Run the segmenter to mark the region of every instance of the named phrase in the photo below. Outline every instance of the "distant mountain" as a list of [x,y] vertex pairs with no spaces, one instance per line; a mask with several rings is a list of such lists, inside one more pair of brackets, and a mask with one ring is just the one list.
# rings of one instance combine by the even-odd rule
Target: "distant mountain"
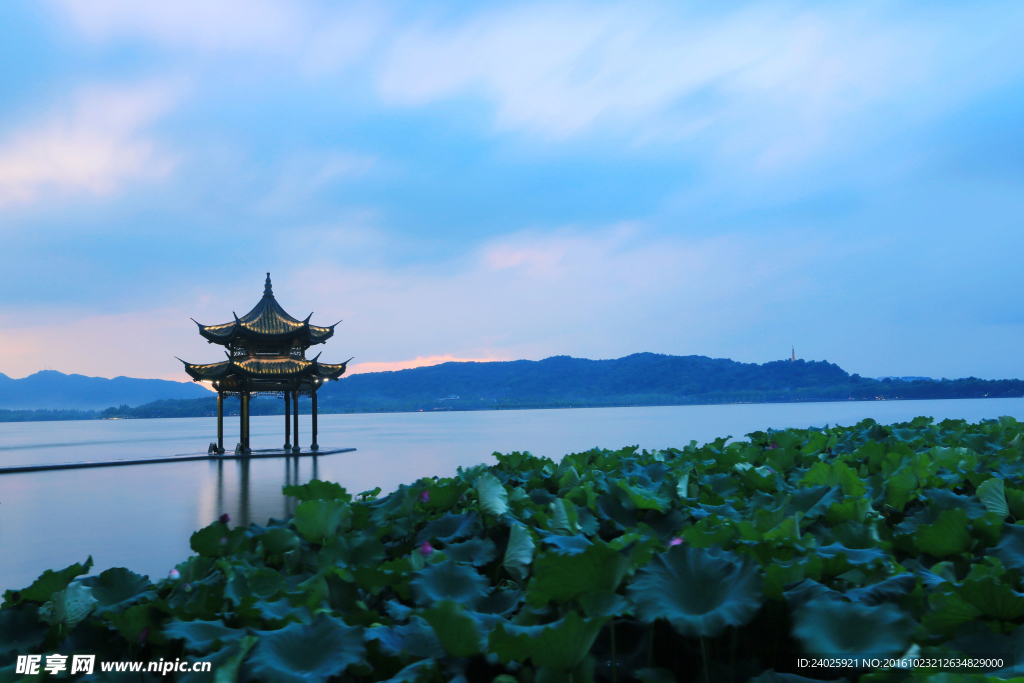
[[156,379],[140,379],[121,377],[111,379],[63,373],[46,369],[21,379],[13,379],[0,373],[0,409],[15,410],[47,409],[52,410],[100,410],[113,406],[126,405],[132,407],[162,399],[183,399],[209,397],[210,391],[192,382],[187,383]]
[[[537,361],[457,362],[400,371],[358,374],[327,383],[319,391],[320,413],[414,411],[701,404],[813,401],[1017,397],[1024,395],[1024,380],[1007,380],[900,378],[866,379],[825,361],[784,360],[760,364],[704,357],[640,353],[613,360],[591,360],[560,356]],[[98,417],[132,417],[137,418],[214,416],[217,399],[198,385],[119,378],[98,383],[153,382],[156,400],[136,407],[122,394],[105,401],[92,395],[89,405],[106,408],[100,412],[61,413],[56,411],[16,412],[0,410],[0,421],[87,419]],[[251,415],[282,414],[282,400],[260,396],[251,403]],[[67,393],[47,406],[54,409],[76,409]],[[225,405],[226,414],[238,414],[238,400],[229,398]],[[6,382],[27,382],[2,378],[0,393],[7,400]],[[308,399],[302,398],[301,413],[309,412]],[[176,398],[171,390],[191,392]],[[7,401],[21,408],[25,403]],[[75,377],[51,373],[70,380]]]

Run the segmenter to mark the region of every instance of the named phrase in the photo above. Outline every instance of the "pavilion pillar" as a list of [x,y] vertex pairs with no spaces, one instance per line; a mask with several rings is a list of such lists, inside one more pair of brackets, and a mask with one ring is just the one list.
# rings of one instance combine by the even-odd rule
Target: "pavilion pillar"
[[296,452],[300,451],[299,440],[299,391],[292,391],[293,405],[293,438],[294,438],[292,451]]
[[312,410],[311,414],[312,436],[311,451],[317,451],[319,448],[317,441],[317,418],[318,414],[317,401],[318,390],[314,384],[312,395]]
[[251,449],[250,444],[250,423],[249,419],[250,403],[249,391],[242,391],[242,408],[241,412],[242,416],[244,433],[243,438],[243,453],[249,453]]
[[290,392],[286,391],[284,393],[285,421],[285,442],[283,448],[283,450],[287,451],[291,449],[290,436],[290,429],[291,425],[290,420]]
[[223,407],[224,401],[223,392],[218,391],[217,404],[217,442],[218,454],[224,454],[224,448]]

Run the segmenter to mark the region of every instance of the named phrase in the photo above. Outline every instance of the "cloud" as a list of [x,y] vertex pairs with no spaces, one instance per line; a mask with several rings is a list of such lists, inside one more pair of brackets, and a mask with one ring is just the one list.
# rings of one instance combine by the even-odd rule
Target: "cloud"
[[682,140],[699,134],[722,152],[753,154],[758,164],[770,167],[788,164],[820,149],[852,144],[837,132],[897,126],[900,117],[885,116],[886,108],[897,104],[911,111],[949,101],[951,92],[967,87],[960,77],[974,54],[963,46],[996,41],[1005,48],[1011,39],[998,29],[1007,18],[1021,13],[1006,3],[985,12],[986,21],[952,8],[899,14],[886,4],[801,4],[761,2],[710,12],[648,4],[546,3],[483,11],[462,21],[416,25],[396,37],[378,81],[379,96],[393,105],[420,106],[473,92],[495,103],[495,126],[561,141],[600,128],[624,133],[635,140]]
[[26,125],[7,134],[0,142],[0,206],[33,202],[48,194],[62,195],[80,193],[104,196],[114,193],[130,182],[166,177],[174,168],[177,161],[146,134],[146,128],[167,111],[176,99],[175,89],[161,84],[130,88],[94,87],[81,90],[70,108],[53,112],[41,122]]
[[296,43],[305,31],[305,19],[295,4],[273,0],[176,0],[172,2],[140,2],[136,0],[54,0],[57,6],[86,37],[95,41],[106,41],[123,37],[141,38],[171,45],[187,44],[201,49],[239,49],[273,50]]

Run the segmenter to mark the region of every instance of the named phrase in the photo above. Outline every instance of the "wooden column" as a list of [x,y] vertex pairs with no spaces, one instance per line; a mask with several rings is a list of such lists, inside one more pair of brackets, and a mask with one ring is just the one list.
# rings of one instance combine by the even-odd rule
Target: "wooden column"
[[286,451],[291,449],[290,436],[291,423],[290,422],[290,392],[286,391],[284,393],[285,419],[285,442],[283,448]]
[[218,391],[217,406],[217,440],[218,454],[223,454],[224,452],[223,408],[224,398],[222,392]]
[[239,437],[238,448],[240,452],[244,452],[245,444],[245,409],[244,392],[239,392]]
[[300,449],[299,442],[299,392],[297,391],[292,392],[293,400],[293,446],[292,451],[297,453]]
[[317,418],[318,414],[317,401],[318,390],[314,384],[312,395],[312,410],[311,414],[312,426],[312,442],[310,447],[312,451],[317,451],[319,448],[317,441]]
[[250,404],[250,397],[248,391],[244,391],[243,394],[243,408],[242,413],[244,416],[244,434],[243,449],[245,453],[250,452],[250,422],[249,418]]

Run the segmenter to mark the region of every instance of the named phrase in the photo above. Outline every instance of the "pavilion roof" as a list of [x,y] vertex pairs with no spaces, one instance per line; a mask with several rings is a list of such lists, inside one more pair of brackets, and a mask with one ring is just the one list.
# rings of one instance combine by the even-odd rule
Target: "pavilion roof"
[[232,359],[210,364],[191,364],[184,361],[185,371],[196,381],[210,381],[233,377],[248,379],[277,379],[281,380],[304,379],[337,380],[345,371],[348,363],[334,364],[321,363],[315,358],[311,360],[283,357],[247,357],[236,361]]
[[304,320],[300,321],[286,312],[274,297],[269,273],[267,273],[263,297],[248,313],[241,317],[235,316],[235,321],[217,325],[204,325],[197,323],[201,335],[212,343],[227,345],[241,338],[256,341],[287,341],[296,340],[307,345],[324,343],[333,335],[336,324],[326,327],[314,326],[309,323],[312,313]]

